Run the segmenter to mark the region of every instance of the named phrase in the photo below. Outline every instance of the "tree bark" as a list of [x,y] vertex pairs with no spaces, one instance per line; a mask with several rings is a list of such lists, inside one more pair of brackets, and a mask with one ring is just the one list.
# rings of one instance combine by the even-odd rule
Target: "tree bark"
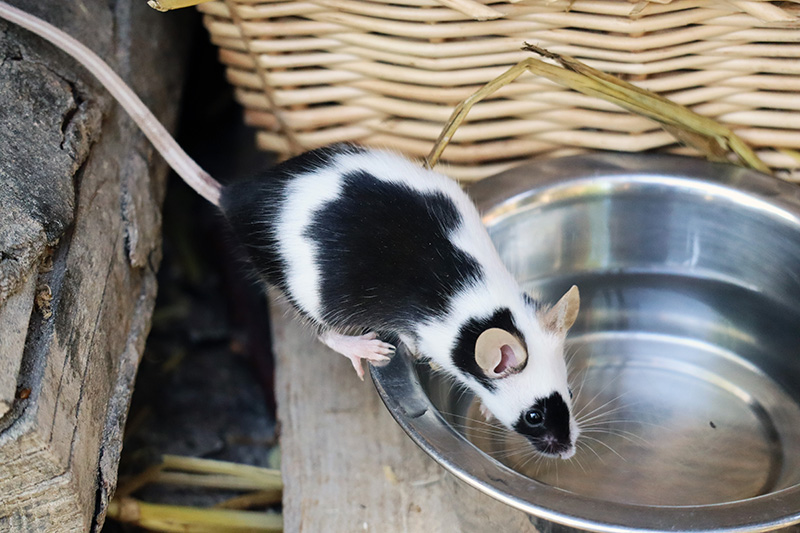
[[[156,290],[155,273],[160,260],[161,214],[167,168],[133,123],[89,73],[50,44],[9,23],[0,20],[0,466],[0,531],[87,531],[102,524],[106,504],[114,488],[122,434],[136,370],[149,328]],[[87,0],[80,2],[14,0],[10,2],[60,27],[100,54],[139,94],[163,122],[175,124],[188,36],[179,23],[186,16],[155,13],[142,2]]]

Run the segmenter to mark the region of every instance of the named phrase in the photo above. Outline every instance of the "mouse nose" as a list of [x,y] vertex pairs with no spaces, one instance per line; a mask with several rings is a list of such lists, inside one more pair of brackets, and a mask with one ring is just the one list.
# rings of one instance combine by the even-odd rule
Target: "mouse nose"
[[570,443],[564,443],[559,441],[552,433],[548,433],[541,438],[538,448],[542,452],[549,455],[559,456],[564,459],[570,458],[575,454],[575,450]]

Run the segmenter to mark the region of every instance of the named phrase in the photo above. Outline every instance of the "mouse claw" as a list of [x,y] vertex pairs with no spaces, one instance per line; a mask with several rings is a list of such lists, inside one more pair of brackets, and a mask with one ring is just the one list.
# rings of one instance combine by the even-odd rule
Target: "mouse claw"
[[383,341],[373,340],[369,347],[370,352],[367,352],[364,358],[373,361],[387,361],[390,359],[387,356],[395,354],[396,348],[392,345]]

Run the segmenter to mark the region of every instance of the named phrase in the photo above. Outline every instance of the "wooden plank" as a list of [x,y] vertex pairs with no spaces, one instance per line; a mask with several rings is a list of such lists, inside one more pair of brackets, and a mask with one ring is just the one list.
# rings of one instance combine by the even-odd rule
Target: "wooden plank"
[[340,533],[357,531],[446,533],[497,529],[503,531],[537,532],[528,516],[488,497],[457,480],[432,460],[405,435],[386,410],[371,383],[359,381],[348,360],[330,350],[315,339],[311,331],[295,319],[287,304],[278,301],[272,307],[276,364],[276,393],[281,434],[282,468],[284,483],[283,513],[286,531]]
[[15,293],[11,294],[0,308],[0,364],[0,419],[10,409],[17,393],[17,379],[22,361],[29,320],[35,298],[36,276],[31,272]]

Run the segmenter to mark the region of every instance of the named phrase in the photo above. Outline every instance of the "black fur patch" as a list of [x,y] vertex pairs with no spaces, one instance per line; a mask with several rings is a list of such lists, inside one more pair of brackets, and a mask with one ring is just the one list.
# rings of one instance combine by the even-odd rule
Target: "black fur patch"
[[424,194],[400,184],[382,181],[366,172],[354,172],[344,177],[341,196],[319,210],[307,230],[307,236],[318,244],[317,262],[321,273],[321,299],[325,322],[353,328],[366,327],[408,332],[421,321],[447,312],[454,294],[480,278],[483,271],[474,258],[453,245],[449,237],[460,225],[461,217],[452,201],[441,193]]
[[285,271],[287,267],[278,252],[278,245],[275,234],[275,224],[284,200],[285,189],[290,181],[296,177],[311,172],[329,163],[337,155],[348,152],[358,152],[364,150],[353,145],[343,143],[310,151],[285,161],[279,164],[253,179],[225,186],[222,191],[220,206],[255,271],[262,279],[286,292],[287,288]]
[[556,455],[569,449],[570,445],[570,411],[559,392],[555,392],[546,398],[539,400],[532,405],[530,409],[538,409],[544,416],[544,421],[540,426],[532,427],[525,422],[525,412],[523,412],[513,426],[517,432],[527,437],[530,441],[540,452],[551,455]]
[[523,292],[523,298],[526,304],[530,307],[535,311],[540,309],[542,307],[542,303],[538,300],[534,298],[529,294],[527,292]]
[[511,312],[508,308],[500,308],[487,318],[472,318],[461,326],[452,353],[452,359],[457,368],[464,373],[473,377],[490,391],[496,390],[496,386],[491,378],[487,378],[475,359],[475,345],[478,337],[486,330],[492,328],[501,328],[515,335],[526,346],[524,337],[515,324]]

